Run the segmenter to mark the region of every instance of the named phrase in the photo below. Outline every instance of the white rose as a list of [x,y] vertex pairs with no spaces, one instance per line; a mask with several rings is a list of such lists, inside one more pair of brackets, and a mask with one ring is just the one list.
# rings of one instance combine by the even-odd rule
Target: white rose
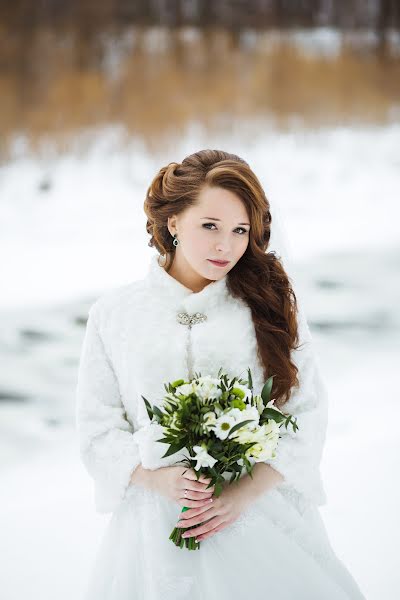
[[246,457],[253,456],[256,462],[260,462],[271,459],[276,457],[275,448],[276,450],[276,443],[256,443],[250,448],[245,453]]
[[238,443],[242,444],[246,444],[252,442],[258,441],[257,434],[252,429],[248,428],[249,424],[242,427],[237,430],[232,434],[232,438],[236,440]]
[[248,406],[247,408],[242,411],[241,412],[241,420],[248,420],[250,419],[254,421],[254,425],[258,424],[260,415],[256,407],[254,406]]
[[225,411],[224,412],[234,419],[237,422],[244,420],[243,417],[243,411],[238,408],[230,408]]
[[218,378],[214,378],[210,376],[204,376],[199,378],[196,382],[193,382],[193,387],[195,392],[199,397],[200,399],[205,400],[212,398],[219,399],[222,394],[222,390],[218,388],[220,381]]
[[270,435],[271,434],[275,435],[279,435],[280,427],[278,423],[274,420],[272,419],[268,419],[261,427],[266,435]]
[[279,425],[277,431],[274,427],[270,428],[268,424],[263,425],[258,427],[254,433],[253,440],[256,441],[263,446],[268,446],[276,448],[279,438]]
[[175,393],[177,395],[181,395],[186,396],[190,395],[194,391],[192,383],[186,383],[181,385],[176,388]]

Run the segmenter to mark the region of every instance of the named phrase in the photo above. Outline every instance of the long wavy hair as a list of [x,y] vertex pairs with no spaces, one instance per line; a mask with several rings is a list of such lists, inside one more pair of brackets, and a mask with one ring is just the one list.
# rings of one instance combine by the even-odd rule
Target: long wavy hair
[[297,366],[291,361],[291,349],[298,349],[297,299],[288,276],[280,260],[274,252],[267,252],[270,238],[272,218],[270,212],[270,204],[258,179],[245,160],[234,154],[219,150],[205,149],[187,156],[181,163],[172,162],[160,169],[147,189],[144,210],[147,217],[146,228],[151,237],[148,246],[154,247],[165,257],[164,268],[168,271],[172,264],[175,251],[173,240],[167,226],[168,218],[183,211],[196,203],[199,193],[204,186],[220,187],[233,192],[239,196],[246,207],[250,220],[249,242],[245,252],[236,264],[227,274],[227,287],[232,296],[242,298],[250,308],[255,329],[259,357],[264,368],[265,381],[270,375],[274,375],[271,398],[275,398],[276,406],[281,407],[290,397],[292,386],[299,386]]

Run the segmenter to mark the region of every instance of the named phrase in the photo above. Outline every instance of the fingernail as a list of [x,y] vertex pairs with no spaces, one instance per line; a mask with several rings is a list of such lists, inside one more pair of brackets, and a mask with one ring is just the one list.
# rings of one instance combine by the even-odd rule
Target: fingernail
[[213,498],[211,498],[210,497],[209,502],[213,502]]

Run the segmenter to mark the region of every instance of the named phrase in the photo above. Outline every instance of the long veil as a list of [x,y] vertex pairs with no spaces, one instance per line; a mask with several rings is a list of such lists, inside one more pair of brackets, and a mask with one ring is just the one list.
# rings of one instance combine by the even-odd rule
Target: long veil
[[271,203],[270,210],[272,220],[271,223],[271,236],[267,252],[274,252],[281,260],[285,269],[290,277],[294,274],[295,267],[293,263],[293,252],[292,247],[282,213],[282,211],[277,203]]
[[271,217],[271,234],[270,241],[267,252],[274,252],[281,261],[290,281],[292,287],[296,295],[299,310],[304,310],[307,303],[305,297],[305,292],[304,283],[299,275],[299,267],[295,260],[295,255],[288,231],[285,222],[285,218],[282,210],[277,203],[271,203],[270,207]]

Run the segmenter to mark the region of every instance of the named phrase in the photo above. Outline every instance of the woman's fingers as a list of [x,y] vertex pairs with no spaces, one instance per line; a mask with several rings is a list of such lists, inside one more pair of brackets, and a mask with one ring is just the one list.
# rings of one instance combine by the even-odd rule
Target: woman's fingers
[[223,523],[224,518],[216,515],[205,523],[192,528],[182,534],[183,538],[200,536],[200,535],[208,533],[215,529]]
[[[205,490],[195,490],[186,488],[182,490],[182,495],[183,497],[187,497],[193,499],[197,499],[210,498],[213,494],[214,490],[213,489]],[[185,492],[186,489],[186,494]]]
[[211,480],[211,478],[201,474],[198,480],[196,474],[192,469],[187,469],[181,474],[186,478],[195,481],[199,481],[208,484]]
[[209,520],[218,515],[222,515],[219,509],[210,502],[209,506],[194,507],[189,510],[182,513],[179,517],[178,521],[178,525],[184,527],[189,527],[194,526]]
[[194,492],[189,490],[186,494],[182,491],[180,494],[180,500],[184,506],[196,506],[208,504],[213,505],[214,500],[209,493]]
[[208,538],[213,536],[214,535],[218,532],[222,530],[227,526],[226,522],[224,522],[217,526],[213,529],[205,533],[196,535],[196,541],[201,541]]
[[[210,518],[203,513],[207,513],[207,515],[211,514],[209,511],[213,510],[214,512],[212,514],[215,514],[214,508],[214,504],[208,501],[203,502],[198,502],[192,507],[187,507],[190,509],[180,514],[179,523],[187,523],[189,519],[193,518],[199,515],[202,515],[202,519],[204,522],[205,518]],[[201,522],[201,519],[198,521]]]
[[201,499],[197,500],[193,500],[185,497],[182,497],[178,499],[181,506],[185,506],[189,508],[197,508],[206,506],[206,507],[214,505],[213,504],[209,498]]
[[214,486],[208,488],[203,484],[199,482],[188,480],[182,482],[182,490],[188,490],[188,494],[190,492],[205,493],[209,494],[214,492]]
[[[193,470],[189,469],[182,474],[182,487],[180,491],[181,499],[188,502],[184,506],[198,506],[200,501],[204,500],[209,501],[214,492],[214,486],[207,487],[211,481],[211,478],[201,475],[198,481]],[[195,504],[188,504],[189,500],[195,501]]]

